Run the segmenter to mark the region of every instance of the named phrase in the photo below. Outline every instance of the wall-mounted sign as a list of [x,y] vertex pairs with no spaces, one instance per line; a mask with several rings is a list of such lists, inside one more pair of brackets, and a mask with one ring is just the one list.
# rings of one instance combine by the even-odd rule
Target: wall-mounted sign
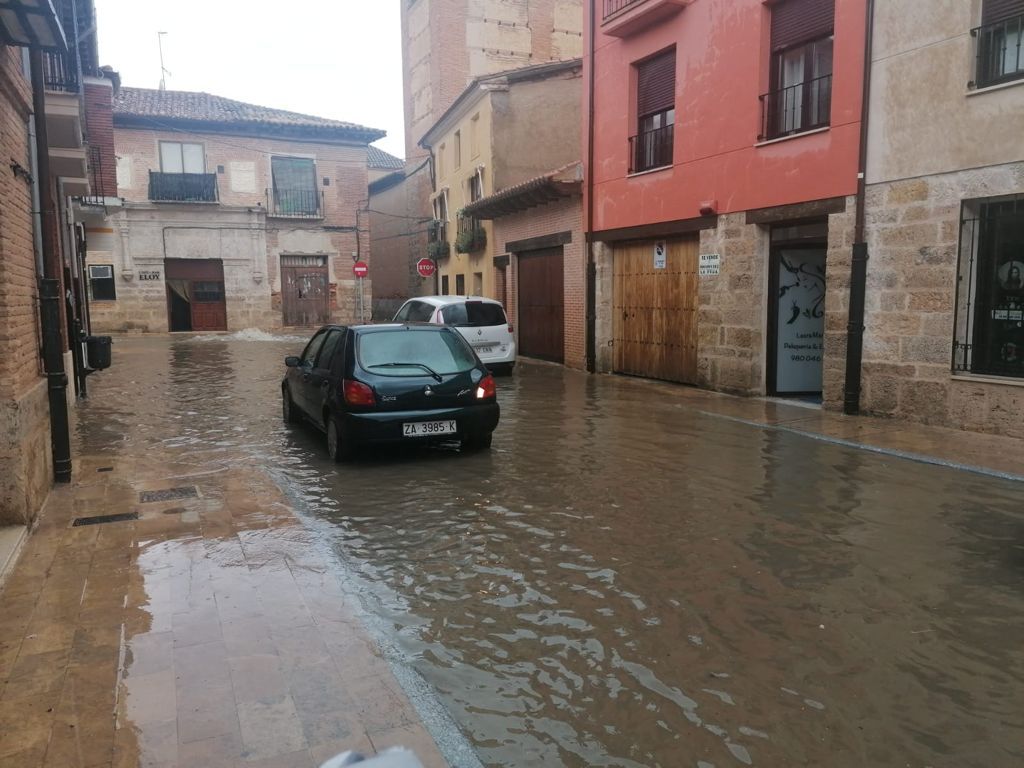
[[160,280],[161,276],[159,271],[144,271],[139,273],[137,278],[141,281],[155,281]]
[[720,275],[721,257],[717,252],[712,254],[700,254],[699,259],[699,276],[702,277],[716,276]]
[[667,265],[667,244],[663,241],[656,243],[654,249],[654,269],[665,269]]

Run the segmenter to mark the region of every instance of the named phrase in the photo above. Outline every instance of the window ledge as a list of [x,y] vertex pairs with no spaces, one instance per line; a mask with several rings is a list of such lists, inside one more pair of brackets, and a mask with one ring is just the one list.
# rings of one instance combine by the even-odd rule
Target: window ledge
[[1020,78],[1006,82],[996,84],[979,88],[968,89],[965,94],[966,97],[971,97],[1015,87],[1024,86],[1024,76]]
[[628,173],[626,178],[634,178],[652,174],[672,169],[675,164],[668,164],[643,171]]
[[150,200],[149,202],[159,205],[189,205],[212,206],[220,205],[220,201],[179,200]]
[[312,215],[300,214],[292,214],[276,213],[268,211],[266,215],[269,218],[302,221],[323,221],[326,217],[321,214]]
[[958,381],[977,384],[989,384],[1002,385],[1016,387],[1024,387],[1024,379],[1016,379],[1012,378],[978,374],[955,373],[950,375],[953,381]]
[[830,125],[819,128],[792,134],[774,139],[767,140],[756,142],[754,146],[759,147],[767,146],[783,142],[823,133],[830,131]]

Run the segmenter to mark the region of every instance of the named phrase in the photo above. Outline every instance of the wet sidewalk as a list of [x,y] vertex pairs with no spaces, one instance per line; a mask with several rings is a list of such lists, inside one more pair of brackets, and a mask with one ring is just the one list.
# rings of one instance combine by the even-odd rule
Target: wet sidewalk
[[174,465],[151,453],[139,458],[79,458],[74,486],[55,490],[0,595],[0,764],[3,768],[169,766],[310,768],[349,748],[369,754],[397,744],[414,749],[427,768],[446,765],[376,645],[363,633],[329,558],[292,512],[281,493],[263,473],[233,467],[197,474],[195,466]]

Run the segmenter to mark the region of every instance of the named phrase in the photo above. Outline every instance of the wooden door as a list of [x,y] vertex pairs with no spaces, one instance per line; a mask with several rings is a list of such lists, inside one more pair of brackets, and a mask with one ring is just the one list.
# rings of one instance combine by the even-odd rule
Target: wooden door
[[165,259],[165,275],[167,284],[169,323],[170,330],[214,331],[227,331],[226,305],[223,264],[220,259]]
[[562,363],[564,359],[564,256],[562,247],[525,252],[518,255],[518,321],[519,333],[518,352],[522,355]]
[[315,327],[328,323],[330,318],[329,303],[329,280],[326,258],[321,256],[292,256],[281,256],[282,299],[283,321],[284,326],[307,326]]
[[614,367],[616,372],[683,383],[697,383],[698,238],[667,240],[663,268],[656,261],[654,241],[615,246],[613,271]]

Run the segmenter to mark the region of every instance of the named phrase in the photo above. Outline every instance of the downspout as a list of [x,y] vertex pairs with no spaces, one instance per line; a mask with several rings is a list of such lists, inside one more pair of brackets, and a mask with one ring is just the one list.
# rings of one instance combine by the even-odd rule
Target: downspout
[[596,41],[595,3],[587,3],[589,18],[589,36],[588,51],[590,61],[588,83],[588,140],[586,174],[587,203],[585,239],[587,246],[586,285],[586,311],[587,317],[585,346],[586,368],[588,372],[595,373],[597,368],[596,357],[596,262],[592,237],[594,214],[594,170],[595,152],[594,147],[595,125],[595,61]]
[[42,53],[38,48],[30,51],[30,64],[36,139],[36,166],[40,200],[39,217],[42,250],[43,274],[39,282],[41,319],[44,363],[48,386],[53,468],[56,483],[67,483],[71,481],[72,466],[70,448],[69,419],[66,391],[68,380],[64,367],[61,321],[61,304],[64,300],[61,288],[62,265],[56,239],[58,232],[55,217],[55,205],[50,184],[49,148],[45,115],[45,92]]
[[869,255],[866,239],[866,169],[868,153],[868,130],[869,126],[873,40],[874,0],[867,0],[866,19],[865,57],[863,79],[857,192],[856,203],[854,242],[852,252],[844,396],[843,410],[846,415],[859,415],[860,409],[867,270]]

